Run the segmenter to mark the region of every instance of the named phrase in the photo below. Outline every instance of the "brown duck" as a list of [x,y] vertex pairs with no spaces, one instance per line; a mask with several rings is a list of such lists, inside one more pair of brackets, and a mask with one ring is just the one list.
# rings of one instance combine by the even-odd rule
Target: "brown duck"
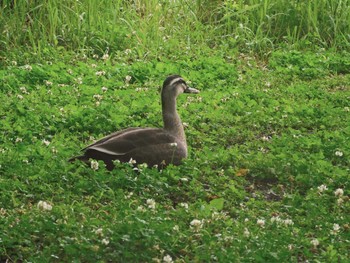
[[187,157],[187,144],[183,126],[176,109],[176,99],[179,94],[186,93],[199,93],[198,89],[190,88],[181,76],[177,75],[171,75],[164,81],[161,94],[162,110],[164,128],[129,128],[111,134],[90,145],[83,149],[83,155],[74,157],[69,160],[71,162],[77,159],[89,164],[91,159],[100,160],[104,161],[107,169],[111,171],[114,167],[113,161],[118,160],[121,162],[128,162],[132,159],[139,164],[145,163],[151,166],[158,165],[158,167],[163,167],[169,164],[179,165],[181,160]]

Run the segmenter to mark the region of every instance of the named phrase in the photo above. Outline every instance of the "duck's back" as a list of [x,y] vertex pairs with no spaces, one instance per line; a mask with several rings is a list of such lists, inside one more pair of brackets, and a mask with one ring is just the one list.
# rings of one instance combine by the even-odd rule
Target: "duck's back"
[[146,163],[150,166],[158,165],[159,166],[164,166],[171,163],[176,165],[181,163],[182,159],[187,157],[187,148],[186,143],[180,140],[164,129],[150,128],[130,128],[125,130],[111,134],[92,144],[83,149],[84,155],[76,157],[81,160],[86,161],[90,159],[103,160],[106,164],[108,169],[114,169],[113,161],[118,160],[122,162],[127,162],[131,159],[135,160],[137,164]]

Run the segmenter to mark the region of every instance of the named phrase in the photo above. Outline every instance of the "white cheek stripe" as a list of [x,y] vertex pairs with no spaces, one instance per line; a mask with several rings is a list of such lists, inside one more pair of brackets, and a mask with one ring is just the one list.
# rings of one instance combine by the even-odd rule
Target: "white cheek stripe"
[[179,77],[180,78],[176,78],[169,83],[169,87],[170,86],[174,85],[172,84],[180,80],[184,80],[183,79]]

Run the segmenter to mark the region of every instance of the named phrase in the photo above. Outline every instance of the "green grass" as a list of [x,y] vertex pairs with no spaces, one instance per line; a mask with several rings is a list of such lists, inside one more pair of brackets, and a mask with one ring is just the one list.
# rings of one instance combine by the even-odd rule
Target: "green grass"
[[[226,61],[220,57],[202,58],[192,62],[163,62],[153,61],[125,64],[108,60],[70,60],[61,55],[62,61],[45,64],[15,65],[11,61],[0,73],[4,95],[1,99],[1,152],[0,157],[1,215],[1,259],[37,261],[43,260],[60,262],[74,259],[93,262],[97,260],[142,261],[162,260],[168,254],[179,261],[225,261],[235,259],[245,262],[258,261],[280,262],[313,260],[345,262],[349,255],[349,150],[349,75],[336,72],[349,73],[349,54],[322,53],[322,54],[294,52],[275,52],[263,67],[246,55],[234,61]],[[119,129],[131,126],[160,126],[159,86],[164,77],[171,72],[181,72],[201,93],[197,96],[179,98],[179,110],[183,119],[188,125],[186,129],[190,151],[189,159],[181,166],[168,168],[160,173],[156,170],[147,168],[136,174],[129,165],[121,165],[111,173],[102,168],[94,171],[79,163],[69,164],[66,160],[92,140]],[[40,200],[52,205],[52,211],[42,211],[37,206]],[[189,224],[196,218],[204,224],[196,229]],[[155,210],[148,208],[147,199],[156,200]],[[344,189],[344,196],[334,196],[337,188]],[[317,188],[324,184],[328,189],[321,193]],[[317,247],[310,244],[315,238],[321,243]],[[263,227],[256,224],[259,219],[266,220]],[[125,81],[127,75],[132,77],[130,84]],[[333,227],[338,225],[340,229],[334,232]],[[105,71],[101,77],[95,73]]]
[[101,55],[108,50],[112,53],[130,48],[136,50],[139,57],[153,57],[167,56],[175,50],[191,50],[191,53],[198,51],[197,46],[204,46],[214,49],[236,49],[242,52],[253,52],[265,57],[272,50],[285,46],[308,48],[318,47],[331,48],[338,50],[345,49],[349,50],[350,38],[350,4],[348,0],[343,1],[335,0],[303,1],[271,0],[221,1],[204,0],[150,1],[107,1],[87,0],[58,2],[48,0],[39,1],[15,1],[15,5],[11,7],[11,0],[2,0],[0,14],[0,50],[6,51],[28,48],[41,57],[45,55],[45,49],[49,46],[62,46],[71,50],[85,50],[85,54],[97,53]]
[[[350,152],[350,94],[349,1],[77,1],[16,1],[14,6],[3,0],[0,15],[0,173],[0,261],[19,262],[171,262],[206,262],[347,262],[350,255],[350,204],[349,200]],[[189,156],[182,166],[171,166],[160,172],[156,169],[141,167],[137,173],[127,164],[120,164],[110,173],[102,165],[95,171],[78,162],[68,164],[67,159],[77,154],[81,148],[94,140],[117,130],[134,126],[162,126],[159,89],[166,76],[173,73],[180,74],[202,93],[178,98],[178,109],[186,128]]]

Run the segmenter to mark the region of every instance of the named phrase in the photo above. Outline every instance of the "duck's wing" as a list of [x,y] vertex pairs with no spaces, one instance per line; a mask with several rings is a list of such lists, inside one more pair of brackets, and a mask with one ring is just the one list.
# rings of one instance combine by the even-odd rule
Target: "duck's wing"
[[[111,134],[92,144],[84,149],[86,151],[97,151],[108,155],[115,156],[126,155],[131,152],[135,154],[138,150],[143,151],[146,149],[155,149],[158,147],[155,145],[165,145],[173,143],[178,141],[176,137],[166,132],[162,129],[152,128],[130,128],[125,130]],[[146,152],[141,154],[147,154]],[[152,152],[148,153],[152,155]]]

